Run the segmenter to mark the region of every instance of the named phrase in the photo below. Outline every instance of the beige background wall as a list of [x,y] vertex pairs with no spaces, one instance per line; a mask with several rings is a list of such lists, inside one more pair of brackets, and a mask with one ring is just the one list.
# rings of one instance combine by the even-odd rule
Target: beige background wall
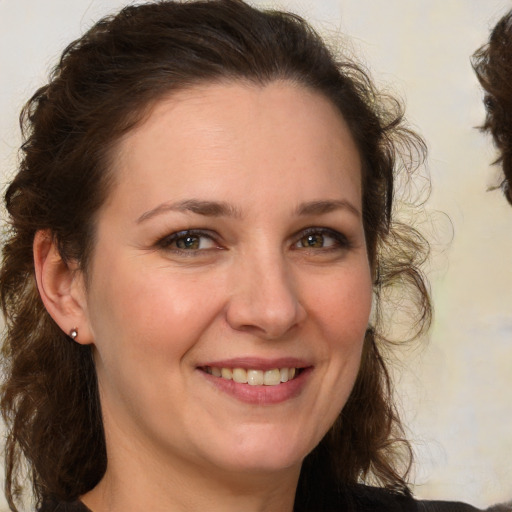
[[[469,56],[487,37],[489,28],[512,4],[508,0],[281,0],[272,4],[295,11],[314,21],[321,32],[330,36],[348,34],[354,51],[363,58],[379,83],[389,85],[407,100],[409,119],[425,137],[430,148],[429,166],[434,184],[430,207],[445,212],[453,223],[454,239],[449,248],[435,245],[436,257],[431,275],[437,313],[430,343],[405,351],[405,362],[399,371],[399,391],[417,456],[416,473],[416,492],[419,497],[466,500],[480,506],[512,498],[512,211],[498,192],[486,192],[486,187],[494,182],[496,171],[489,166],[494,154],[490,140],[473,128],[484,119],[480,91],[469,63]],[[91,25],[92,21],[126,3],[122,0],[0,0],[0,166],[3,184],[14,165],[18,143],[17,116],[24,101],[41,82],[63,47]],[[442,241],[450,237],[446,221],[440,223]],[[273,5],[268,2],[254,1],[259,5]]]

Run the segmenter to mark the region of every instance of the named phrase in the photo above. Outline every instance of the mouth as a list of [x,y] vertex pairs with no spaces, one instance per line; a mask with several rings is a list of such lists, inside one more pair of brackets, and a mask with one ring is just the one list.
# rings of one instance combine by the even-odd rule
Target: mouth
[[223,360],[204,362],[196,368],[216,390],[227,394],[242,402],[257,406],[270,406],[284,403],[300,396],[310,380],[315,366],[308,361],[294,357],[286,357],[273,359],[253,357],[239,357]]
[[247,368],[205,366],[199,368],[204,372],[217,378],[242,384],[247,384],[251,386],[278,386],[293,380],[297,378],[304,370],[304,368],[290,367],[275,368],[267,370]]

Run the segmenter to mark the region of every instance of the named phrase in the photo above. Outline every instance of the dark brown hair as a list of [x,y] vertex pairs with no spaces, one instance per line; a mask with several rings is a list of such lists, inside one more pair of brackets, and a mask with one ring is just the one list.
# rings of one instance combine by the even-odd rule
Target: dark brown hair
[[[297,509],[309,502],[321,511],[322,491],[329,486],[340,488],[365,481],[404,491],[410,454],[392,398],[392,387],[385,360],[386,339],[383,333],[381,299],[391,289],[409,290],[408,301],[417,309],[411,320],[418,334],[430,323],[431,309],[427,288],[419,267],[428,255],[427,243],[414,229],[396,220],[394,195],[397,181],[407,182],[424,152],[423,142],[405,127],[399,102],[377,94],[367,74],[351,60],[333,55],[310,26],[294,14],[257,10],[238,0],[215,0],[183,3],[164,1],[126,7],[116,16],[104,18],[65,50],[47,85],[40,88],[22,110],[21,123],[24,138],[19,169],[5,196],[10,221],[0,274],[0,297],[7,324],[3,352],[5,378],[1,406],[8,429],[6,452],[6,494],[13,511],[18,501],[24,462],[28,468],[36,502],[49,498],[72,500],[96,486],[106,470],[106,452],[95,371],[91,349],[72,342],[56,325],[43,306],[36,287],[32,246],[37,230],[50,230],[64,260],[76,259],[85,273],[94,244],[95,217],[117,178],[110,173],[113,148],[121,136],[146,117],[151,107],[164,96],[199,83],[243,81],[262,85],[282,78],[327,96],[349,125],[363,162],[363,219],[376,296],[375,320],[366,335],[360,372],[349,400],[332,429],[305,460],[297,492]],[[405,466],[401,468],[398,453],[405,448]]]
[[490,132],[500,153],[497,160],[493,163],[501,164],[504,174],[501,186],[508,201],[512,205],[512,10],[498,21],[491,33],[488,43],[476,51],[471,59],[478,78],[485,91],[486,120],[481,128],[485,131]]

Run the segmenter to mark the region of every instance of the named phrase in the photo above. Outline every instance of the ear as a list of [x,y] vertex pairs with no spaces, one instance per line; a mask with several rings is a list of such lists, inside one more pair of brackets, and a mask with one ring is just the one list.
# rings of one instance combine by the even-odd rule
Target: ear
[[33,244],[34,264],[38,290],[45,307],[52,318],[68,336],[75,328],[78,334],[72,339],[81,344],[93,344],[93,338],[88,319],[85,283],[83,274],[76,261],[66,262],[61,256],[53,235],[50,230],[41,230],[36,233]]

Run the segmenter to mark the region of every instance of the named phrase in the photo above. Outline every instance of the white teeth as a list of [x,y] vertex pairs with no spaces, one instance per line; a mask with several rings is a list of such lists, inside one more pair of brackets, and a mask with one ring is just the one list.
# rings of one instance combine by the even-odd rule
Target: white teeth
[[[232,373],[231,369],[227,368],[222,368],[221,371],[221,377],[225,379],[230,380],[232,379]],[[213,370],[212,373],[213,375]]]
[[277,385],[281,382],[280,377],[280,370],[278,369],[274,369],[266,371],[265,371],[263,375],[263,384],[265,385],[269,385],[273,386]]
[[247,371],[247,381],[249,385],[263,385],[264,382],[263,371],[259,370],[254,370],[252,369]]
[[247,383],[248,381],[248,372],[244,369],[239,368],[235,368],[232,372],[232,378],[235,382],[240,383]]
[[232,380],[238,383],[247,384],[255,386],[258,385],[275,386],[281,383],[285,383],[294,378],[296,374],[296,368],[275,368],[270,370],[266,370],[235,368],[226,368],[210,367],[208,366],[203,368],[208,374],[228,380]]

